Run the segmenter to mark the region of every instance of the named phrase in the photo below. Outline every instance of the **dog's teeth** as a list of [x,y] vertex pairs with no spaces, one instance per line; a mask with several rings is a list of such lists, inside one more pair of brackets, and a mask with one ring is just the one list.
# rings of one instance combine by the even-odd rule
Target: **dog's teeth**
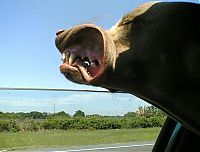
[[72,65],[73,62],[76,57],[72,52],[69,57],[69,65]]
[[83,66],[86,68],[90,67],[90,62],[86,60],[82,62]]
[[89,76],[91,76],[89,72],[87,72]]
[[64,62],[66,58],[66,54],[64,53],[62,53],[62,59]]
[[95,63],[93,61],[91,64],[91,67],[96,68],[97,67]]
[[91,63],[93,61],[92,58],[88,57],[89,62]]
[[68,52],[66,52],[66,62],[69,63],[69,59],[70,53]]
[[85,57],[83,56],[81,56],[82,61]]
[[100,64],[98,60],[95,60],[91,62],[91,66],[96,67],[100,66]]

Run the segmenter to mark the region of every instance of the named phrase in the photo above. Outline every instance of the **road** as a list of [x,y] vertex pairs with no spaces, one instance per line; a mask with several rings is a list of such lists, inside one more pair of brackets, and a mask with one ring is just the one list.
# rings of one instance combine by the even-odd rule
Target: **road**
[[[155,142],[131,142],[133,143],[115,144],[110,144],[94,145],[70,147],[51,148],[31,149],[29,150],[20,150],[20,152],[148,152],[152,151],[152,150],[154,143]],[[17,152],[19,152],[18,150]]]

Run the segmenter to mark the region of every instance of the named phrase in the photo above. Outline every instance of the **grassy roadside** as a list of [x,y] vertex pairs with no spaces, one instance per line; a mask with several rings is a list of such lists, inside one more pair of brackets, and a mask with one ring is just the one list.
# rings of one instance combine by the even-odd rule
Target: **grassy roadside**
[[8,150],[23,149],[30,148],[53,147],[70,146],[89,145],[96,144],[117,143],[121,143],[137,141],[151,141],[156,139],[160,130],[160,128],[148,128],[144,129],[140,128],[141,129],[130,129],[108,130],[97,130],[93,131],[85,130],[70,130],[64,131],[58,130],[31,132],[27,132],[5,133],[0,133],[0,150],[6,149]]

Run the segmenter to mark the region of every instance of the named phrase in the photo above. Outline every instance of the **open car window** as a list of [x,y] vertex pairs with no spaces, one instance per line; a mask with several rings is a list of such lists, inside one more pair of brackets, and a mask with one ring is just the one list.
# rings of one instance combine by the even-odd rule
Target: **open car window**
[[[76,79],[68,75],[63,76],[60,72],[65,73],[67,67],[59,69],[60,64],[66,59],[67,53],[63,55],[62,48],[55,44],[55,38],[64,31],[56,32],[60,29],[69,29],[81,24],[88,25],[92,28],[98,26],[95,30],[91,30],[92,34],[79,34],[80,38],[77,43],[73,43],[76,47],[72,46],[70,50],[77,55],[72,58],[84,68],[77,70],[78,72],[83,71],[79,76],[86,78],[81,80],[84,84],[89,84],[91,76],[97,78],[104,69],[98,68],[104,63],[102,53],[98,53],[96,47],[90,54],[87,48],[82,57],[76,49],[78,43],[84,38],[87,44],[92,44],[92,48],[101,38],[100,34],[103,35],[111,28],[108,38],[109,41],[113,31],[111,30],[116,28],[115,23],[120,23],[118,27],[132,23],[125,15],[147,0],[142,0],[134,1],[130,0],[118,2],[112,0],[108,2],[104,2],[100,0],[94,1],[89,0],[83,1],[79,0],[69,1],[60,0],[56,1],[46,1],[2,0],[0,6],[1,32],[0,41],[0,70],[0,151],[14,150],[17,151],[40,151],[48,151],[50,146],[50,151],[121,151],[139,151],[137,150],[161,152],[161,150],[166,151],[181,151],[190,149],[189,141],[192,141],[191,146],[198,151],[199,136],[199,102],[196,102],[199,96],[199,74],[199,66],[198,53],[185,54],[187,59],[191,59],[192,62],[186,62],[187,68],[193,79],[190,83],[195,85],[187,85],[188,84],[184,74],[174,84],[180,80],[185,83],[188,90],[184,90],[185,87],[179,87],[183,92],[176,89],[168,90],[164,87],[171,96],[166,98],[169,103],[159,99],[160,103],[154,101],[141,95],[140,99],[134,96],[120,91],[116,92],[117,89],[109,88],[109,84],[104,86],[106,89],[76,84],[69,81],[64,77],[76,82],[78,78]],[[136,22],[139,32],[135,32],[136,37],[135,42],[139,39],[138,33],[152,31],[142,24],[140,24],[141,18],[137,18]],[[194,19],[186,15],[181,15],[176,17],[185,17],[190,21],[183,24],[174,18],[175,23],[183,25],[190,25],[191,22],[199,23],[198,19]],[[191,45],[200,50],[197,44],[199,28],[189,28],[194,33],[198,35],[189,37],[197,39]],[[125,67],[124,73],[133,76],[128,69],[129,61],[125,60],[123,64],[116,63]],[[151,98],[151,91],[160,92],[154,88],[150,88],[146,87],[150,90],[146,91],[141,88],[145,95]],[[161,12],[151,11],[157,14],[152,16],[147,14],[147,18],[146,23],[152,23],[150,20],[159,15]],[[151,43],[145,37],[149,35],[144,34],[146,42],[138,45],[151,50],[147,45]],[[152,34],[160,37],[155,41],[158,45],[163,35],[156,32]],[[184,101],[172,102],[177,100],[176,93],[181,94]],[[183,0],[187,2],[198,4],[199,0]],[[152,76],[151,78],[154,82],[160,86],[160,81]],[[161,26],[167,35],[177,30],[165,31],[165,26]],[[162,21],[154,27],[169,24]],[[138,16],[145,12],[140,10],[135,12]],[[118,81],[114,84],[120,87],[124,84]],[[187,35],[188,30],[184,30],[187,34],[181,32],[182,38]],[[163,55],[160,60],[168,60],[167,56]],[[116,54],[109,53],[111,61]],[[139,71],[144,67],[139,65],[136,69]],[[174,36],[170,36],[169,41],[174,40]],[[97,32],[103,29],[105,29],[105,33]],[[124,22],[118,22],[123,16]],[[186,45],[188,41],[184,40],[182,44]],[[90,56],[92,61],[86,56],[87,52]],[[129,59],[129,53],[124,55]],[[194,90],[197,96],[192,96]],[[66,48],[67,43],[61,44]],[[144,69],[153,73],[149,68]],[[191,68],[193,63],[195,63],[195,67]],[[179,27],[177,31],[183,31]],[[121,74],[123,72],[118,72],[117,76]],[[155,64],[156,68],[160,64]],[[155,70],[155,74],[160,73]],[[56,45],[61,51],[57,50]],[[107,74],[108,78],[112,75]],[[143,74],[144,78],[148,75]],[[138,96],[137,91],[134,95]],[[192,47],[183,47],[189,49]],[[179,66],[179,60],[176,60]],[[176,73],[175,70],[170,73]],[[149,103],[143,101],[143,99],[149,102]],[[131,19],[135,18],[134,14]],[[193,15],[198,16],[194,12]],[[74,42],[72,37],[71,42]],[[87,82],[82,81],[87,79]],[[158,138],[161,129],[161,133]]]

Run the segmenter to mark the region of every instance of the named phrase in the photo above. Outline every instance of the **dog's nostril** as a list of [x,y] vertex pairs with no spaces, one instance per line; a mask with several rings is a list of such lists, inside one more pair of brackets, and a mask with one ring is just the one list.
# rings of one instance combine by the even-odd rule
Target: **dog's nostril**
[[63,32],[65,31],[63,30],[58,30],[60,31],[56,32],[56,36],[57,36]]

